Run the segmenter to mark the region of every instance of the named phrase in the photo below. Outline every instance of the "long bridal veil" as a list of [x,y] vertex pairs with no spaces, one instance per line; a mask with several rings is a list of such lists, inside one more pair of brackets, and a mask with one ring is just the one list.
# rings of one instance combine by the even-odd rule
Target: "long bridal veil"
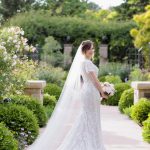
[[81,81],[80,72],[81,64],[84,59],[84,55],[83,57],[81,50],[82,46],[82,42],[77,51],[72,64],[65,83],[61,94],[55,108],[51,117],[48,122],[46,127],[44,131],[29,148],[29,150],[56,150],[61,144],[65,139],[65,138],[71,129],[72,126],[77,119],[81,111],[81,99],[80,95]]

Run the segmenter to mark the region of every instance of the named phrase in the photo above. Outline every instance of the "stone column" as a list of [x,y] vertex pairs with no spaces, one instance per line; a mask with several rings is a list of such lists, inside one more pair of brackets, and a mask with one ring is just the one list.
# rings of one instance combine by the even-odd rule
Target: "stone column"
[[99,47],[100,61],[100,65],[106,64],[108,61],[108,45],[106,44],[101,44]]
[[144,97],[149,99],[150,97],[150,81],[135,81],[131,83],[131,86],[134,90],[134,103],[137,103],[138,102],[140,98]]
[[71,64],[72,62],[72,55],[71,57],[72,49],[72,44],[64,44],[64,66],[67,66]]
[[32,96],[36,98],[38,99],[36,100],[40,100],[39,101],[43,106],[43,95],[44,91],[43,93],[44,88],[46,85],[46,81],[38,80],[28,80],[26,84],[26,86],[24,90],[24,93],[27,95]]

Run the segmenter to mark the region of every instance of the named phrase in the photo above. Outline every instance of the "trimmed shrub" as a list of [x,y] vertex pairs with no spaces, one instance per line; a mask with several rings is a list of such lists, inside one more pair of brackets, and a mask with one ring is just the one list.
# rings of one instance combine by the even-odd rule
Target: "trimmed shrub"
[[45,106],[49,106],[54,107],[56,103],[56,99],[55,96],[50,96],[50,95],[46,93],[45,95],[44,93],[43,102],[44,107]]
[[150,112],[147,119],[147,121],[146,119],[143,123],[143,130],[142,135],[145,141],[148,141],[146,142],[150,143]]
[[119,101],[119,109],[122,113],[124,111],[122,110],[133,105],[134,94],[134,90],[132,88],[127,90],[126,90],[123,92]]
[[145,98],[141,98],[136,104],[132,106],[131,118],[141,126],[143,125],[142,122],[146,120],[148,117],[149,112],[150,114],[150,101],[149,100]]
[[13,135],[9,129],[5,127],[6,126],[2,123],[0,123],[0,149],[3,150],[18,150],[18,143],[16,139],[14,139]]
[[120,77],[123,82],[127,76],[128,77],[130,71],[128,66],[125,64],[113,62],[110,62],[104,65],[100,65],[99,69],[100,68],[99,74],[100,78],[102,76],[112,75],[116,76],[116,75]]
[[126,83],[117,83],[119,84],[115,84],[116,93],[112,96],[107,99],[108,100],[104,100],[103,99],[102,104],[111,105],[115,106],[119,104],[118,103],[122,93],[123,93],[124,90],[126,90],[130,88],[130,85]]
[[56,97],[56,100],[58,100],[61,93],[61,88],[55,84],[47,84],[47,85],[44,90],[44,93],[49,93],[47,94],[52,95]]
[[129,78],[131,81],[149,81],[150,80],[149,77],[149,72],[145,71],[147,70],[143,71],[137,67],[136,67],[134,68],[133,69],[130,73]]
[[44,93],[44,97],[43,104],[45,107],[45,111],[48,117],[50,117],[53,111],[56,104],[56,100],[55,96],[50,96],[50,95],[46,93],[45,95]]
[[9,129],[13,132],[14,136],[19,142],[19,149],[23,149],[23,147],[29,144],[32,144],[33,142],[37,137],[39,132],[39,128],[38,124],[37,119],[33,113],[33,112],[26,108],[26,107],[13,104],[1,104],[0,107],[0,121],[3,121]]
[[117,83],[121,83],[122,81],[120,77],[121,76],[115,75],[116,76],[112,75],[108,75],[106,76],[105,77],[105,81],[111,83],[116,84]]
[[123,109],[123,113],[126,115],[130,118],[131,118],[132,107],[127,107]]
[[38,120],[38,123],[40,127],[42,127],[46,124],[47,120],[47,116],[43,106],[34,98],[29,96],[23,95],[11,95],[10,98],[12,99],[11,102],[11,103],[19,105],[22,105],[26,107],[34,113]]
[[105,82],[105,76],[100,76],[99,79],[100,82]]
[[41,80],[45,80],[47,83],[51,83],[59,85],[61,88],[64,84],[64,80],[65,81],[67,75],[66,70],[65,72],[62,68],[58,67],[53,67],[52,65],[48,64],[47,64],[44,62],[40,62],[40,63],[37,68],[36,71],[35,75],[34,75],[37,79]]
[[51,114],[53,113],[54,107],[52,107],[48,105],[46,106],[45,107],[45,111],[48,117],[50,118]]

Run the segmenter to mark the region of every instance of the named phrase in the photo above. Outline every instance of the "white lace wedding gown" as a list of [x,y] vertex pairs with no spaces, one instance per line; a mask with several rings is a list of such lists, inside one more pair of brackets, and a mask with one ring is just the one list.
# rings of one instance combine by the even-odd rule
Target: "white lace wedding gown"
[[[79,96],[75,96],[76,99],[79,99],[80,103],[80,109],[76,109],[76,107],[77,106],[73,106],[76,110],[74,114],[73,112],[72,118],[73,120],[70,126],[66,125],[68,132],[65,131],[63,126],[62,125],[62,129],[58,130],[54,131],[50,130],[55,128],[54,127],[50,128],[49,129],[49,124],[48,126],[45,130],[45,133],[37,140],[36,144],[30,147],[29,150],[105,150],[102,137],[100,114],[100,102],[101,98],[99,92],[96,88],[93,81],[89,76],[89,72],[94,72],[98,77],[98,68],[93,64],[91,60],[87,59],[86,59],[82,62],[81,67],[81,73],[83,81],[82,87],[80,91],[80,92],[76,94],[80,96],[77,98]],[[51,138],[52,133],[57,135],[61,138]],[[56,121],[55,125],[56,127],[57,125],[57,121]],[[71,92],[71,90],[68,89],[68,92]],[[58,110],[60,109],[61,110],[58,105]],[[60,118],[55,119],[58,120],[62,118]],[[62,132],[63,134],[59,133]],[[59,135],[64,135],[62,136]]]
[[105,150],[102,139],[100,113],[100,100],[101,98],[99,92],[94,85],[92,80],[91,79],[88,74],[91,70],[92,71],[98,76],[98,68],[93,64],[91,60],[85,59],[85,60],[82,64],[82,77],[84,81],[83,85],[81,90],[82,104],[83,105],[81,113],[78,119],[74,125],[62,144],[58,149],[59,150]]

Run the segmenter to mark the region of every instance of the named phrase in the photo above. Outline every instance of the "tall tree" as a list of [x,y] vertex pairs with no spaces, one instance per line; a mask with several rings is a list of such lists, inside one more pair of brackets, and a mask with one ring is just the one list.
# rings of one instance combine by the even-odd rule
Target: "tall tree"
[[18,12],[16,11],[23,11],[27,10],[31,8],[31,4],[32,4],[36,1],[34,0],[0,0],[0,12],[3,16],[4,18],[8,18],[12,16]]
[[138,13],[144,12],[144,9],[146,5],[150,4],[150,0],[124,0],[124,4],[123,2],[120,6],[114,7],[114,8],[118,13],[120,17],[120,20],[131,19],[133,16],[134,15]]
[[137,28],[135,28],[131,30],[131,34],[134,38],[134,43],[135,47],[140,48],[142,48],[142,51],[145,57],[146,62],[146,66],[149,66],[150,69],[150,6],[149,4],[146,8],[146,12],[142,13],[143,14],[136,15],[134,16],[134,20],[137,24],[138,25]]
[[96,11],[100,9],[100,6],[93,2],[89,2],[88,5],[88,9],[91,10],[95,10]]
[[87,8],[87,1],[83,0],[47,0],[48,7],[49,7],[52,13],[52,15],[71,15],[71,16],[84,12]]

